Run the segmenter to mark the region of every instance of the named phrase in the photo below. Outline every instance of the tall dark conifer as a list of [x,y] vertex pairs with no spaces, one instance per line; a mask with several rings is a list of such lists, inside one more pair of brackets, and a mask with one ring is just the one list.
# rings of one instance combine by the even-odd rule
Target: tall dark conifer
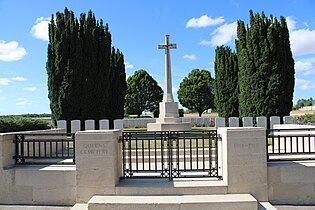
[[238,108],[238,98],[239,94],[238,83],[238,66],[237,57],[235,53],[229,47],[221,46],[216,48],[215,55],[215,63],[214,67],[215,75],[214,91],[216,110],[219,114],[219,116],[227,118],[230,117],[239,117]]
[[111,35],[108,29],[108,24],[104,26],[102,20],[98,21],[90,10],[87,15],[82,13],[79,19],[75,18],[74,13],[66,8],[63,13],[57,12],[55,18],[53,15],[49,26],[49,30],[48,57],[46,66],[48,77],[48,86],[51,111],[53,120],[63,119],[67,120],[78,119],[82,120],[91,119],[99,120],[100,119],[114,119],[123,117],[124,103],[124,97],[126,89],[124,58],[122,53],[118,50],[112,50],[111,41]]
[[287,26],[285,19],[282,16],[280,22],[272,16],[268,19],[264,13],[260,14],[254,14],[250,10],[250,26],[245,26],[244,21],[238,21],[236,46],[239,70],[239,110],[240,116],[269,116],[276,115],[280,116],[289,115],[292,105],[294,82],[294,62],[291,51]]

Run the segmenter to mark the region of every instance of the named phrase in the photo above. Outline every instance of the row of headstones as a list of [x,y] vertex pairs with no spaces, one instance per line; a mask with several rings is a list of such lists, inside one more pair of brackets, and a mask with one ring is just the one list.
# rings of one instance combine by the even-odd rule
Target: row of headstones
[[[256,127],[263,127],[267,129],[267,117],[256,117]],[[243,117],[242,119],[242,123],[243,127],[253,127],[254,125],[253,121],[253,117]],[[228,120],[229,127],[237,127],[241,126],[239,124],[240,121],[238,117],[230,117]],[[219,117],[215,118],[215,127],[217,128],[222,127],[226,127],[225,122],[225,118],[224,118]],[[273,128],[274,125],[280,124],[281,120],[282,119],[278,116],[272,116],[274,117],[270,117],[270,128]],[[292,116],[284,116],[283,119],[283,123],[286,124],[292,124],[293,122],[294,117]]]
[[[72,120],[71,123],[71,133],[74,133],[78,131],[81,131],[81,121],[79,120]],[[262,127],[267,128],[267,117],[257,117],[256,120],[256,126],[258,127]],[[243,117],[242,120],[243,127],[253,127],[254,123],[253,122],[253,118],[251,117]],[[230,117],[228,121],[229,123],[228,127],[239,127],[239,122],[240,122],[238,117]],[[224,127],[226,127],[225,122],[225,118],[217,117],[215,119],[215,128]],[[102,130],[108,130],[109,128],[109,120],[104,119],[99,121],[99,129]],[[85,130],[95,130],[95,120],[86,120],[85,123]],[[114,128],[123,130],[124,126],[123,119],[116,119],[118,120],[114,120]],[[280,117],[278,116],[273,116],[275,117],[270,117],[270,128],[273,128],[273,125],[280,124]],[[61,120],[57,121],[57,128],[67,129],[67,124],[66,120]],[[283,118],[283,123],[286,124],[292,124],[294,118],[291,116],[286,116],[284,117]]]

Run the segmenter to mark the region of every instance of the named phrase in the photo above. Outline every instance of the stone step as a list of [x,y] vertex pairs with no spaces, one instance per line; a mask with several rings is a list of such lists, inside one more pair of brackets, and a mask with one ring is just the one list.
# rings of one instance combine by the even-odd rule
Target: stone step
[[258,208],[257,201],[252,195],[248,194],[227,194],[223,195],[171,195],[165,196],[160,195],[154,196],[121,196],[113,195],[115,196],[96,195],[92,197],[88,203],[88,210],[110,210],[114,209],[127,210],[154,210],[158,209],[171,210],[189,210],[193,209],[204,210],[215,210],[219,209],[230,210],[235,210],[239,209],[246,210],[257,210]]
[[167,179],[159,178],[152,179],[122,179],[116,187],[116,194],[119,195],[169,195],[202,194],[206,195],[221,194],[227,194],[227,184],[222,180],[218,180],[215,178],[174,178],[171,182]]
[[72,210],[88,210],[88,204],[82,203],[78,203],[74,205],[71,209]]

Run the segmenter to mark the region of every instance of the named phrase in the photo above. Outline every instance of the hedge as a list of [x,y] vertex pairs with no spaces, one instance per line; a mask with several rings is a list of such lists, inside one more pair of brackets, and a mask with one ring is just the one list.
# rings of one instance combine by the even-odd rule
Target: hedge
[[49,129],[50,127],[47,121],[40,119],[36,119],[24,117],[13,117],[9,118],[0,118],[0,133],[9,132],[23,131],[38,130]]

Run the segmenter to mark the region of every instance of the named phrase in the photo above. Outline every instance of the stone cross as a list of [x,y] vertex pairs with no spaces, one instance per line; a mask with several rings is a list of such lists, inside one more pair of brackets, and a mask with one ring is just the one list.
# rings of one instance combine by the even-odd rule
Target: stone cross
[[165,35],[165,44],[162,44],[158,45],[158,49],[165,49],[165,87],[164,102],[174,102],[173,96],[172,93],[172,82],[171,73],[170,54],[170,49],[176,49],[176,44],[169,44],[169,35]]

